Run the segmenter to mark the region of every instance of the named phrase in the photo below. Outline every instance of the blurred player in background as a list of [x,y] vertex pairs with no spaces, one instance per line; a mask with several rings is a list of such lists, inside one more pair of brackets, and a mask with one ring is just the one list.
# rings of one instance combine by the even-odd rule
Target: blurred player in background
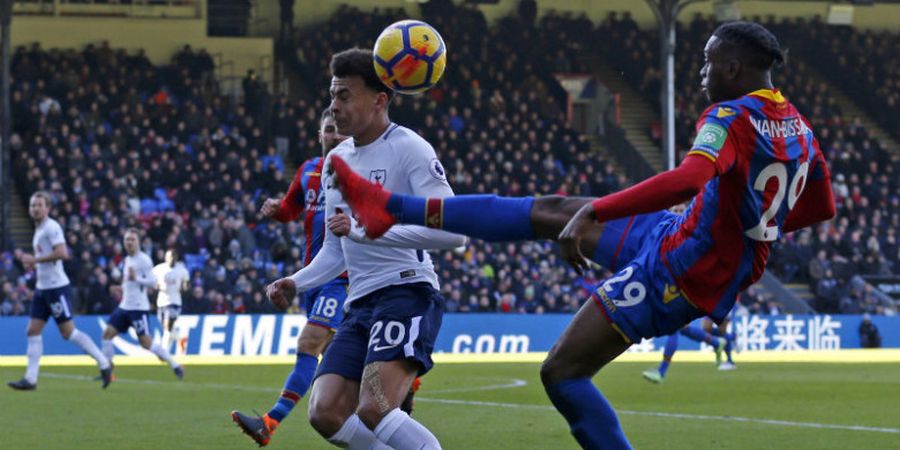
[[[343,305],[347,296],[348,286],[348,276],[344,273],[325,284],[303,293],[303,306],[307,313],[308,320],[298,338],[295,364],[285,383],[280,396],[272,408],[261,417],[248,416],[238,411],[232,411],[232,419],[248,435],[261,446],[267,445],[276,428],[291,412],[296,404],[306,393],[311,385],[318,363],[318,359],[330,341],[343,316]],[[303,265],[308,265],[321,249],[325,233],[325,190],[322,185],[322,169],[326,155],[347,137],[337,133],[335,122],[330,109],[325,109],[322,114],[320,122],[319,139],[322,149],[322,156],[309,159],[299,167],[286,195],[282,199],[270,198],[265,201],[259,212],[264,216],[285,223],[303,217],[305,244]]]
[[438,281],[430,258],[423,248],[452,249],[465,244],[466,237],[420,227],[398,227],[375,241],[366,239],[348,216],[340,212],[347,207],[329,174],[329,160],[339,154],[371,178],[393,189],[413,195],[452,196],[453,192],[432,147],[413,131],[390,122],[387,109],[393,93],[377,78],[373,67],[371,50],[352,49],[334,55],[332,62],[331,107],[339,133],[353,137],[343,142],[326,158],[323,182],[327,193],[326,215],[328,227],[322,248],[310,264],[290,277],[278,280],[268,287],[269,298],[277,304],[287,305],[296,290],[303,292],[327,282],[347,269],[350,280],[350,290],[345,306],[345,316],[325,354],[317,373],[310,401],[310,420],[314,428],[334,445],[354,449],[435,449],[441,447],[434,435],[400,408],[417,376],[426,373],[433,365],[431,354],[443,315],[444,300],[438,293]]
[[163,329],[162,342],[162,347],[168,351],[172,348],[173,341],[178,344],[177,348],[184,354],[187,336],[179,337],[178,328],[176,324],[182,308],[182,299],[181,292],[189,289],[190,275],[181,260],[179,252],[173,248],[166,251],[164,255],[165,260],[153,268],[152,272],[157,282],[158,295],[156,300],[158,321]]
[[[717,368],[724,371],[736,369],[732,357],[732,351],[735,338],[733,333],[718,332],[726,329],[732,313],[718,327],[707,317],[702,318],[700,326],[691,323],[675,333],[669,335],[663,350],[663,358],[657,369],[648,369],[642,373],[643,378],[654,383],[662,383],[666,375],[668,368],[679,345],[680,334],[696,342],[705,343],[713,347],[716,359]],[[681,204],[669,209],[673,213],[681,215],[686,211],[686,204]],[[727,361],[722,362],[721,358],[723,351],[727,356]]]
[[[828,168],[808,121],[773,87],[770,69],[786,60],[777,38],[762,26],[747,22],[729,22],[716,29],[704,48],[705,64],[701,71],[702,86],[712,104],[700,117],[694,146],[678,168],[657,175],[623,191],[594,200],[582,206],[558,236],[564,259],[581,272],[586,266],[584,241],[597,233],[597,223],[606,223],[603,233],[617,221],[627,220],[613,253],[602,253],[590,247],[596,261],[618,271],[598,288],[580,310],[550,352],[541,369],[541,377],[551,401],[567,421],[576,439],[583,448],[631,448],[612,407],[590,380],[604,366],[642,338],[671,334],[703,314],[720,323],[732,308],[739,293],[762,276],[771,244],[782,235],[834,217],[835,209]],[[537,233],[531,219],[531,201],[487,196],[441,200],[394,195],[371,185],[333,157],[341,190],[371,237],[386,229],[400,216],[403,222],[425,221],[428,226],[459,232],[486,228],[472,236],[490,235],[500,240],[531,238]],[[664,210],[684,201],[692,201],[684,216]],[[637,255],[618,268],[615,261],[625,255]]]
[[[716,357],[716,365],[718,369],[723,371],[732,370],[736,368],[733,362],[731,349],[733,340],[733,334],[730,339],[726,337],[713,336],[711,328],[715,325],[705,317],[700,326],[692,323],[675,333],[669,335],[663,350],[663,358],[658,368],[645,370],[642,374],[644,379],[657,384],[663,382],[672,359],[678,348],[680,337],[682,335],[697,342],[705,343],[713,347]],[[727,326],[728,319],[725,319],[721,325],[723,329]],[[724,352],[728,359],[724,363],[721,359]]]
[[27,338],[27,366],[25,376],[21,379],[7,384],[12,388],[18,390],[36,390],[40,361],[43,351],[42,331],[49,317],[53,317],[63,338],[77,345],[97,361],[101,373],[102,387],[106,388],[110,383],[112,370],[110,362],[87,335],[75,328],[69,303],[70,293],[70,281],[64,270],[62,261],[67,259],[69,255],[63,231],[58,222],[49,217],[51,202],[49,194],[39,191],[30,196],[29,213],[35,225],[35,231],[32,243],[34,254],[17,251],[16,256],[26,269],[36,268],[37,283],[31,307],[30,319],[26,330]]
[[123,241],[126,255],[122,272],[122,288],[123,294],[121,302],[111,315],[103,334],[102,348],[105,355],[112,362],[115,350],[112,339],[120,333],[126,333],[129,328],[133,328],[142,347],[149,350],[171,367],[180,381],[184,375],[184,370],[172,357],[170,353],[158,343],[153,341],[150,334],[149,321],[150,305],[147,290],[156,287],[156,280],[153,273],[153,266],[151,258],[139,248],[140,239],[138,229],[130,228],[125,232]]

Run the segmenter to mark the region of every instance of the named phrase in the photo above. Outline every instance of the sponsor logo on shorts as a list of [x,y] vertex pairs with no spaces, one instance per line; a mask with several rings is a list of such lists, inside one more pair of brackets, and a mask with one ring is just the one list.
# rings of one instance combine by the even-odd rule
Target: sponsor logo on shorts
[[663,295],[663,300],[664,304],[668,304],[673,300],[681,296],[681,292],[677,285],[673,285],[665,284]]
[[596,296],[600,299],[610,312],[616,312],[617,308],[613,301],[609,297],[606,292],[602,286],[595,290]]

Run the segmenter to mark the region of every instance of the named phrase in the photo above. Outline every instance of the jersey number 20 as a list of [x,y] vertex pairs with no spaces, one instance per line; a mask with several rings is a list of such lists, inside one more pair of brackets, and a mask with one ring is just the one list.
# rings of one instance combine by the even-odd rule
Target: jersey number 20
[[758,224],[745,232],[746,236],[757,241],[770,242],[778,239],[779,231],[777,224],[769,225],[770,221],[776,216],[782,204],[787,189],[788,200],[787,204],[788,210],[792,210],[806,185],[809,168],[809,161],[800,164],[789,186],[787,181],[788,173],[784,163],[778,162],[770,164],[760,172],[753,185],[754,189],[760,192],[765,192],[769,180],[774,178],[778,183],[776,192],[769,207],[762,215]]

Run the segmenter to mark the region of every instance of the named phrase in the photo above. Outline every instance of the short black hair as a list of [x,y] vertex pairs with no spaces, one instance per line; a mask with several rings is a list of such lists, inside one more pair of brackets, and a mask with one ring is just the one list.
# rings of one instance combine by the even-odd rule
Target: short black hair
[[330,107],[326,107],[322,112],[320,118],[320,126],[328,118],[334,118],[333,113]]
[[782,48],[776,37],[766,28],[756,23],[743,21],[735,21],[722,24],[714,31],[713,35],[738,49],[745,62],[760,69],[768,70],[777,65],[783,65],[786,61],[786,50]]
[[330,64],[330,70],[333,77],[342,78],[352,76],[360,76],[368,88],[376,92],[385,92],[390,100],[393,96],[394,91],[380,81],[375,71],[373,53],[371,50],[358,48],[355,47],[350,49],[342,51],[333,55]]

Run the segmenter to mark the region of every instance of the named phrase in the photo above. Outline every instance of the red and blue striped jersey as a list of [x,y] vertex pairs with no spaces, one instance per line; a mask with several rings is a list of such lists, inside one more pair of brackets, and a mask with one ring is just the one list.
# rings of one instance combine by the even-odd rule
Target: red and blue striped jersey
[[[321,176],[324,159],[320,157],[315,157],[306,161],[299,167],[286,196],[282,203],[282,209],[301,212],[304,228],[305,241],[303,258],[304,266],[309,264],[321,248],[325,233],[325,191],[321,185]],[[300,218],[295,216],[284,218],[290,220]]]
[[689,155],[700,155],[709,159],[715,164],[716,174],[693,200],[682,217],[668,226],[660,246],[660,254],[686,299],[715,319],[722,319],[733,306],[739,292],[760,278],[765,268],[771,244],[782,235],[781,228],[788,214],[794,207],[808,180],[819,180],[828,176],[828,170],[809,123],[778,90],[762,89],[734,100],[714,104],[704,111],[696,125],[697,135]]

